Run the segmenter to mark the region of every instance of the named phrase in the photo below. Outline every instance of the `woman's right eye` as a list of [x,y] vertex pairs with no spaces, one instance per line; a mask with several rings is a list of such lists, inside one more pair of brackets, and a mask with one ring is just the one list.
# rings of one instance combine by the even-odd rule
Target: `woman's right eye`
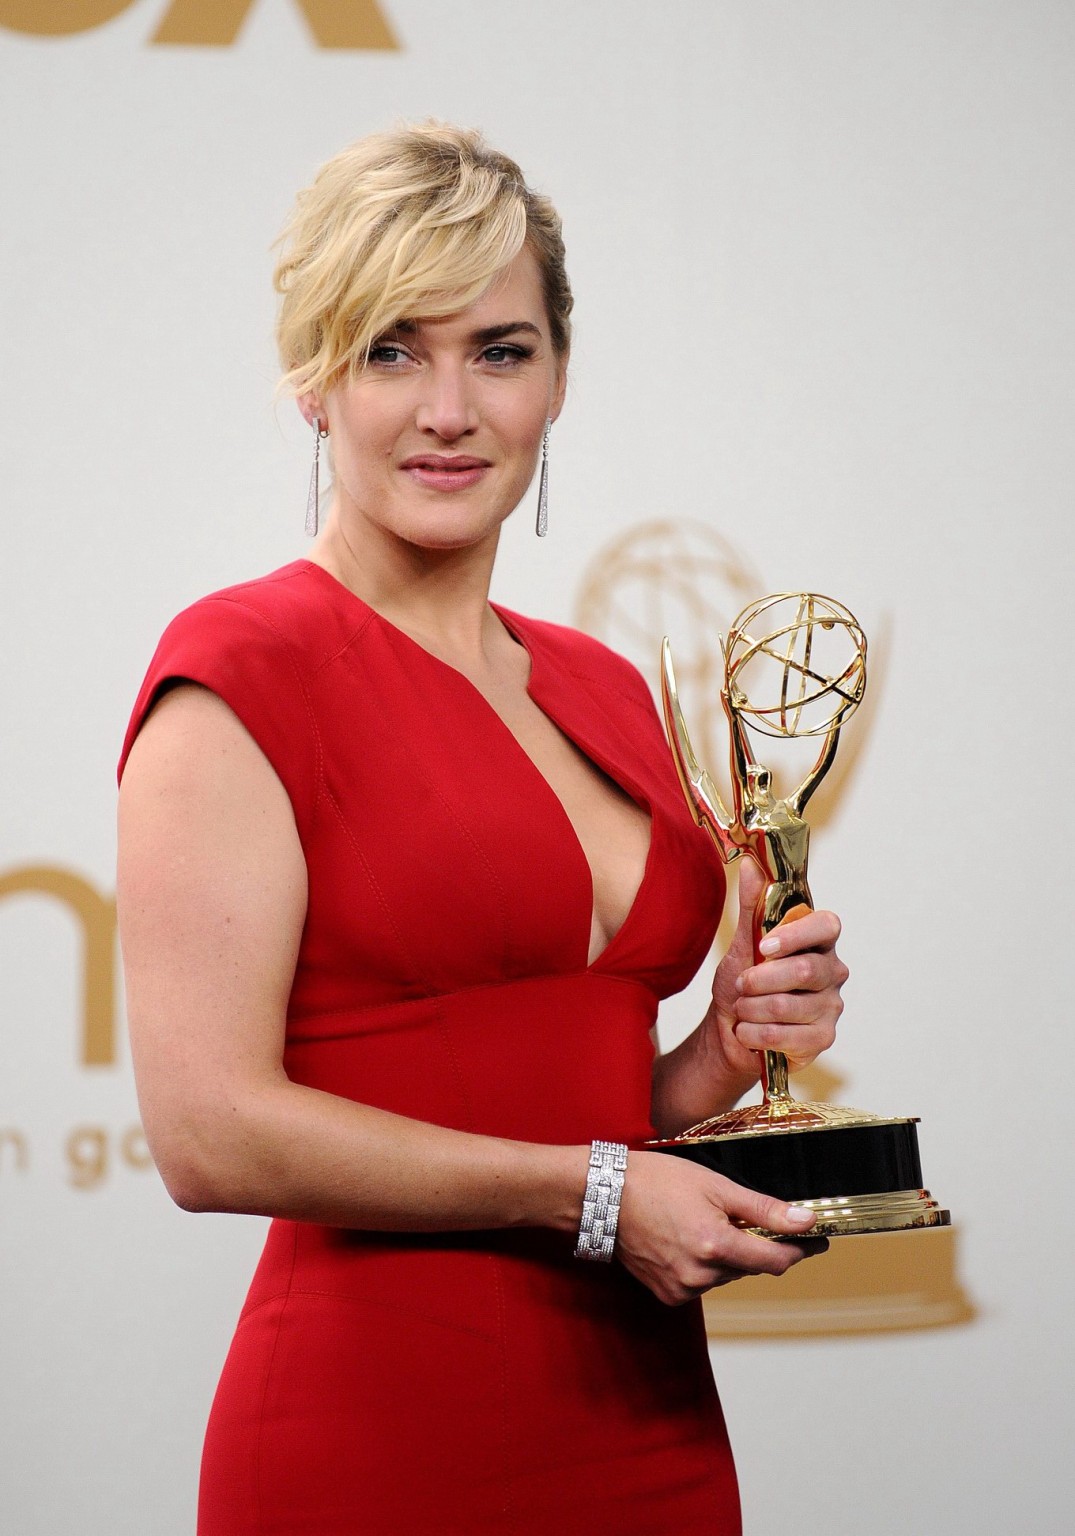
[[388,366],[397,365],[401,362],[406,360],[407,354],[401,346],[389,343],[381,343],[370,348],[368,357],[369,362]]

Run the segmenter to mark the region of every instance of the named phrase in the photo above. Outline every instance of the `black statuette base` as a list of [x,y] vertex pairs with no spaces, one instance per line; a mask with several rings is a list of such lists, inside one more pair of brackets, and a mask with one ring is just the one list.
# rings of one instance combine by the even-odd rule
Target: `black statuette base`
[[691,1141],[651,1142],[651,1148],[700,1163],[742,1185],[789,1202],[917,1190],[923,1185],[915,1120],[909,1119],[871,1124],[773,1132],[757,1135],[729,1135]]

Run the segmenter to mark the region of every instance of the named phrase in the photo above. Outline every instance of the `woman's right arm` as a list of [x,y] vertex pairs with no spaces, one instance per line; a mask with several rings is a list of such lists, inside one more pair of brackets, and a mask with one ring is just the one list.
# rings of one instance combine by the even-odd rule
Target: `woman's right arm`
[[[206,689],[182,684],[163,696],[131,748],[120,793],[118,901],[134,1062],[147,1140],[172,1198],[186,1209],[242,1211],[372,1230],[426,1231],[545,1226],[572,1233],[580,1221],[589,1149],[517,1142],[435,1127],[292,1082],[282,1068],[286,1012],[306,910],[306,869],[288,797],[269,762],[228,706]],[[732,1224],[736,1219],[794,1233],[805,1227],[786,1218],[787,1207],[660,1154],[631,1153],[624,1194],[618,1252],[627,1266],[666,1301],[676,1301],[745,1272],[782,1272],[804,1250],[751,1237]]]

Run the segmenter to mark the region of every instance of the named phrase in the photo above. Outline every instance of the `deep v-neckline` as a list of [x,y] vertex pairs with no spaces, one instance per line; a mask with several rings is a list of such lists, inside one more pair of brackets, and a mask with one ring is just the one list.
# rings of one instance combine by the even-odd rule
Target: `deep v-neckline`
[[[490,602],[491,607],[513,640],[523,648],[529,659],[529,675],[525,686],[527,694],[535,706],[592,767],[601,773],[647,815],[649,823],[648,846],[642,874],[622,922],[597,955],[589,960],[589,936],[586,944],[587,970],[591,971],[600,966],[615,948],[632,922],[648,888],[658,824],[653,812],[652,802],[635,778],[625,782],[622,768],[597,751],[589,737],[580,733],[573,722],[568,726],[543,687],[544,679],[540,672],[533,644],[524,632],[527,620]],[[559,795],[500,715],[469,679],[464,679],[483,702],[533,771],[559,810],[576,848],[589,883],[590,932],[593,932],[595,913],[593,872],[580,837]]]
[[366,617],[460,683],[513,747],[517,755],[541,787],[563,823],[588,883],[589,930],[584,939],[585,972],[592,972],[603,966],[632,924],[649,888],[659,821],[654,815],[652,802],[636,779],[625,775],[621,765],[611,763],[573,723],[569,728],[542,687],[544,681],[530,636],[525,633],[526,620],[490,601],[490,606],[507,633],[525,651],[530,665],[525,690],[529,699],[559,733],[591,764],[649,817],[649,841],[643,871],[622,923],[595,957],[589,958],[589,948],[595,920],[594,878],[585,847],[557,791],[486,696],[463,672],[431,651],[365,601],[325,567],[307,559],[300,564],[324,577],[345,599],[358,605]]

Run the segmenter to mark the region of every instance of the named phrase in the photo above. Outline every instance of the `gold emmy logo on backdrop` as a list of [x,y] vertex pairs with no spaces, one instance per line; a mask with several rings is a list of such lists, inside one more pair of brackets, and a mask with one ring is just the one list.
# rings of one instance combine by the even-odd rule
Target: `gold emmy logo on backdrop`
[[[691,717],[694,737],[707,760],[713,761],[724,716],[720,696],[724,661],[714,655],[713,634],[731,628],[730,619],[762,585],[750,562],[719,534],[702,524],[667,521],[639,524],[601,549],[584,574],[575,612],[578,625],[634,660],[658,692],[660,643],[664,633],[676,634],[679,695]],[[949,1326],[970,1321],[976,1314],[957,1278],[956,1232],[943,1226],[928,1233],[859,1236],[854,1244],[836,1244],[822,1262],[800,1265],[781,1278],[751,1277],[709,1293],[704,1300],[709,1336],[723,1339],[834,1336]],[[807,1089],[808,1099],[829,1098],[843,1080],[829,1065],[816,1064],[792,1081]],[[839,773],[830,775],[829,784],[847,782],[862,753],[865,733],[861,726]],[[874,663],[874,700],[883,667]]]
[[663,634],[676,634],[680,688],[705,756],[715,747],[719,719],[720,668],[714,657],[711,639],[759,588],[760,579],[745,557],[715,529],[689,520],[658,520],[634,526],[602,548],[584,573],[575,608],[577,625],[629,659],[641,670],[655,693],[659,684],[659,647]]
[[[401,46],[378,0],[276,0],[297,6],[305,17],[317,46],[327,49],[356,50],[398,50]],[[231,46],[253,7],[268,0],[171,0],[149,42],[156,44],[188,46]],[[0,27],[36,36],[70,36],[101,26],[130,9],[137,0],[0,0]]]
[[79,1061],[82,1066],[112,1066],[116,1059],[115,991],[116,983],[116,906],[114,897],[106,896],[80,875],[58,866],[23,866],[0,875],[0,899],[29,893],[55,899],[75,916],[82,938],[82,994],[79,1039]]

